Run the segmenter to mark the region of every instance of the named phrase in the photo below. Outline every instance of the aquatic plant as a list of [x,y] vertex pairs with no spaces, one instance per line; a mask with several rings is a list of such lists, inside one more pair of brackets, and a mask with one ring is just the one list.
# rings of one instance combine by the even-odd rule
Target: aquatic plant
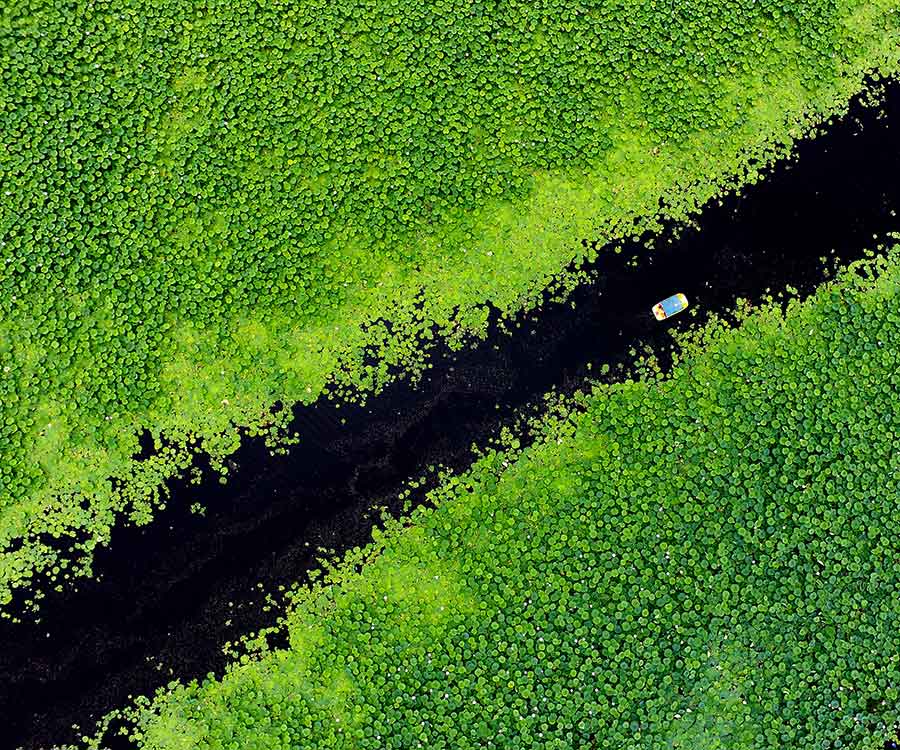
[[[118,516],[145,523],[160,501],[160,481],[188,467],[194,449],[218,459],[235,449],[238,426],[279,433],[268,407],[315,399],[327,381],[372,388],[420,355],[414,340],[436,324],[449,336],[480,329],[488,299],[505,312],[529,304],[560,270],[589,253],[581,238],[604,240],[654,224],[661,197],[678,217],[730,181],[755,180],[760,162],[785,150],[793,137],[845,104],[868,68],[894,71],[898,46],[896,5],[890,0],[693,0],[673,6],[652,3],[528,1],[240,0],[80,0],[63,4],[34,0],[5,4],[0,16],[0,172],[0,608],[38,571],[62,579],[88,571],[92,549],[105,542]],[[134,462],[140,430],[148,429],[159,451],[150,461]],[[367,346],[378,356],[374,367],[360,355]]]
[[489,452],[469,473],[448,479],[433,496],[438,507],[418,510],[333,569],[330,581],[299,591],[287,619],[291,648],[243,658],[223,678],[171,687],[131,713],[140,746],[148,749],[195,748],[660,748],[880,747],[900,721],[897,540],[900,529],[900,367],[900,247],[887,256],[854,265],[806,301],[754,309],[734,329],[718,321],[686,341],[672,374],[599,387],[546,425],[544,440],[526,449]]

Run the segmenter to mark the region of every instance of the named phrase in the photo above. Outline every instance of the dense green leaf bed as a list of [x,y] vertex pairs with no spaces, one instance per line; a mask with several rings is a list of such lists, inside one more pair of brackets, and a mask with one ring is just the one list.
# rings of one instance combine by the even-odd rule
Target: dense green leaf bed
[[303,590],[287,618],[292,646],[234,666],[225,678],[171,689],[139,716],[141,746],[155,750],[259,748],[661,748],[879,748],[900,716],[900,407],[900,251],[842,274],[808,301],[748,311],[739,329],[717,324],[689,340],[671,375],[597,387],[577,408],[554,420],[541,441],[526,450],[488,453],[470,473],[449,480],[435,495],[436,510],[419,510],[334,570],[334,583]]
[[[66,3],[24,0],[0,9],[0,595],[0,606],[38,570],[66,578],[83,568],[122,510],[139,522],[150,518],[161,480],[188,465],[194,447],[222,457],[236,447],[236,424],[278,432],[267,415],[271,403],[314,399],[330,377],[367,388],[383,382],[389,364],[407,364],[419,351],[414,338],[434,321],[449,335],[478,328],[486,299],[507,311],[527,304],[567,263],[584,257],[581,237],[607,239],[633,230],[635,219],[651,225],[662,197],[678,217],[728,182],[753,180],[759,164],[846,102],[867,69],[896,70],[898,23],[895,0],[694,0],[678,3],[434,0],[80,0]],[[168,445],[152,462],[133,463],[141,427]],[[363,366],[361,347],[372,346],[380,365]],[[395,326],[369,325],[384,314]]]

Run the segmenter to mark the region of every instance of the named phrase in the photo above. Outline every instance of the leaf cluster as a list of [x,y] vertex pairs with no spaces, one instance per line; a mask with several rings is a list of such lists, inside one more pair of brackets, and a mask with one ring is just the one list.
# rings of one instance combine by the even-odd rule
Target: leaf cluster
[[716,325],[668,378],[599,386],[574,418],[576,429],[508,457],[489,453],[470,473],[447,480],[436,496],[437,508],[417,512],[411,526],[380,536],[360,574],[353,570],[366,553],[352,554],[349,569],[298,597],[288,618],[292,646],[235,667],[227,676],[163,693],[133,716],[141,747],[167,750],[190,738],[193,747],[211,750],[238,748],[660,748],[878,747],[900,720],[897,541],[900,530],[900,382],[896,357],[900,347],[900,248],[887,258],[848,270],[806,302],[754,310],[736,330]]
[[[712,164],[731,174],[736,153],[757,142],[787,139],[783,118],[741,131],[753,106],[788,112],[795,78],[810,92],[828,90],[851,74],[845,60],[869,62],[868,40],[842,23],[864,0],[693,0],[680,4],[617,0],[134,0],[24,0],[6,4],[0,16],[0,176],[0,605],[37,570],[51,568],[59,556],[41,539],[87,534],[89,547],[107,536],[113,514],[137,503],[143,519],[165,467],[142,473],[131,466],[141,428],[175,443],[180,436],[211,440],[236,425],[252,426],[272,403],[313,398],[336,368],[341,347],[357,344],[359,323],[394,312],[410,299],[409,278],[433,277],[426,330],[461,306],[460,325],[478,327],[478,309],[487,299],[507,309],[572,261],[576,239],[623,216],[655,213],[661,187],[679,183],[671,168],[681,157],[690,178],[707,177]],[[597,192],[578,208],[560,191],[535,192],[549,179],[583,186],[589,173]],[[525,241],[494,225],[521,212],[539,223]],[[680,150],[709,131],[719,134],[700,160]],[[864,16],[879,41],[896,28],[875,11]],[[641,151],[629,164],[607,161],[634,142]],[[669,162],[654,164],[651,147],[669,144]],[[354,383],[376,381],[361,365],[353,367]],[[129,484],[123,494],[110,488],[108,476]],[[625,173],[630,197],[614,198]],[[790,87],[771,77],[791,69]]]

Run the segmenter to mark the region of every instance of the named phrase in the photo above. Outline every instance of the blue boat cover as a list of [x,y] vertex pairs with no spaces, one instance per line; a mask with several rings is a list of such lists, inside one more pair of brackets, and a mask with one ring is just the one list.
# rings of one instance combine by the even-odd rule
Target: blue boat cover
[[663,310],[667,316],[675,314],[683,309],[683,305],[676,295],[673,295],[660,303]]

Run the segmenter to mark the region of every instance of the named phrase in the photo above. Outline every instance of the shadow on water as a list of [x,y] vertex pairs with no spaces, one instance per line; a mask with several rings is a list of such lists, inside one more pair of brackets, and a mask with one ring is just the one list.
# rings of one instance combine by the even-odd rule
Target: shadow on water
[[[296,410],[294,426],[302,441],[286,455],[271,457],[260,440],[247,440],[236,455],[228,486],[209,478],[198,486],[176,485],[167,507],[148,527],[116,529],[110,546],[96,554],[97,579],[80,583],[78,590],[49,595],[42,606],[40,623],[0,624],[0,716],[4,716],[3,747],[38,747],[74,740],[73,722],[89,729],[93,720],[137,695],[149,693],[175,676],[190,679],[225,667],[221,644],[271,623],[274,616],[263,612],[259,582],[269,592],[302,578],[316,563],[317,547],[344,549],[367,542],[377,505],[399,511],[397,495],[407,480],[438,464],[460,471],[471,462],[470,445],[485,443],[523,407],[536,403],[546,391],[573,392],[604,364],[628,362],[630,348],[645,342],[659,349],[668,345],[667,328],[691,322],[686,314],[660,325],[650,315],[651,304],[679,290],[687,294],[696,312],[727,311],[739,296],[752,300],[790,285],[806,293],[825,278],[822,258],[855,259],[887,232],[900,230],[900,83],[886,84],[884,104],[872,110],[855,101],[850,114],[818,138],[798,144],[796,161],[777,165],[763,182],[704,208],[694,228],[686,228],[677,239],[661,239],[652,253],[636,242],[597,260],[598,279],[577,289],[566,303],[549,303],[517,320],[511,336],[493,331],[482,344],[455,354],[438,348],[430,370],[416,387],[398,381],[364,407],[323,402]],[[187,510],[198,499],[209,508],[202,516]]]

